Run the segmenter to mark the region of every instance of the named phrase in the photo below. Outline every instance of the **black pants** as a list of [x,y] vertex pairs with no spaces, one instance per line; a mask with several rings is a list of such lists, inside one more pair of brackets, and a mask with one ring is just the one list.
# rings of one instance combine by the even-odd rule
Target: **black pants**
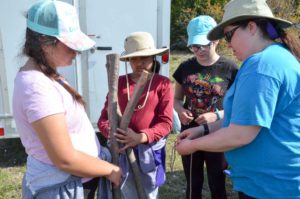
[[[204,161],[207,169],[207,174],[209,187],[211,194],[212,199],[227,199],[226,193],[225,182],[225,175],[223,171],[227,166],[223,153],[216,153],[199,151],[192,154],[192,173],[190,173],[191,159],[191,155],[186,156],[182,156],[182,160],[185,176],[187,181],[186,194],[187,199],[202,199],[202,191],[204,179]],[[190,182],[190,176],[193,177]],[[191,187],[191,196],[190,193],[190,185]],[[190,184],[191,181],[191,186]]]
[[88,192],[87,198],[85,199],[94,199],[95,194],[98,186],[99,180],[99,178],[93,178],[93,179],[87,182],[83,183],[83,188],[85,192]]

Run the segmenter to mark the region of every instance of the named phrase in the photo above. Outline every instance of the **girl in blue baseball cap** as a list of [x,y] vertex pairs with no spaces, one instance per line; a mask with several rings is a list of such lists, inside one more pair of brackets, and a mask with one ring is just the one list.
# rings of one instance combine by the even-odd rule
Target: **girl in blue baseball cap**
[[[207,124],[222,119],[223,115],[223,107],[222,103],[224,95],[227,90],[233,82],[237,71],[237,66],[231,61],[221,56],[215,51],[218,44],[218,40],[212,41],[208,40],[207,33],[217,25],[215,21],[212,17],[205,15],[201,15],[191,20],[187,26],[188,40],[188,46],[194,54],[194,56],[180,64],[173,76],[176,81],[174,106],[179,116],[182,126],[182,131],[201,125],[207,126]],[[204,181],[204,162],[207,169],[208,181],[212,198],[221,199],[226,198],[225,179],[223,172],[227,165],[222,152],[214,153],[202,151],[198,151],[189,155],[182,156],[182,161],[187,183],[186,192],[186,198],[193,198],[197,199],[202,197],[202,189]]]

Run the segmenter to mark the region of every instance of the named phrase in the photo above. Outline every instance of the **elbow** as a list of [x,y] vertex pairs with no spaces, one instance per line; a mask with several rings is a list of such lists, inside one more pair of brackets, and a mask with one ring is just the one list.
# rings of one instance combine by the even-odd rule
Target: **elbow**
[[236,138],[236,140],[234,144],[234,148],[241,147],[242,147],[249,144],[253,141],[255,137],[239,136],[240,137]]
[[59,169],[67,172],[71,170],[69,169],[74,165],[74,161],[76,160],[75,154],[66,154],[64,155],[60,156],[62,157],[55,158],[55,160],[53,160],[54,165]]
[[230,138],[232,140],[231,144],[232,143],[233,148],[241,147],[249,144],[255,139],[258,134],[260,130],[260,127],[256,126],[246,126],[234,125],[230,125],[229,129],[228,127],[227,129],[231,135]]

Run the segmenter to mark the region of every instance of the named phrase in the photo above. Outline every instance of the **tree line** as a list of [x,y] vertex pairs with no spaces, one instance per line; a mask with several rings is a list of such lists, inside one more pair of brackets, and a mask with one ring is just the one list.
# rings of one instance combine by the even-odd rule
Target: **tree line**
[[[181,0],[172,0],[171,7],[171,49],[176,50],[186,50],[187,37],[186,28],[190,20],[195,17],[201,15],[209,15],[213,17],[218,23],[222,20],[223,13],[223,9],[225,5],[230,0],[195,0],[191,1]],[[267,0],[268,5],[272,8],[273,13],[276,17],[280,17],[291,21],[295,23],[300,23],[300,0]],[[297,34],[296,30],[292,30]]]

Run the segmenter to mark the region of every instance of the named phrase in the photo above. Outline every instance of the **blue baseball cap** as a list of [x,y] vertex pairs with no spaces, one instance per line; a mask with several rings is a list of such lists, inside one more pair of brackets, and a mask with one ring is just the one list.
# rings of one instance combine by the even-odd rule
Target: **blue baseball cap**
[[207,35],[211,29],[213,29],[217,24],[215,20],[211,17],[207,15],[202,15],[192,19],[189,23],[187,27],[188,38],[188,42],[187,46],[189,47],[194,44],[205,45],[209,44],[210,42],[210,40],[208,40]]
[[35,4],[31,6],[27,13],[27,28],[28,28],[35,32],[46,35],[56,37],[60,41],[70,48],[77,51],[83,51],[92,48],[96,43],[80,30],[79,21],[77,13],[75,7],[67,3],[61,1],[51,0],[38,0]]

